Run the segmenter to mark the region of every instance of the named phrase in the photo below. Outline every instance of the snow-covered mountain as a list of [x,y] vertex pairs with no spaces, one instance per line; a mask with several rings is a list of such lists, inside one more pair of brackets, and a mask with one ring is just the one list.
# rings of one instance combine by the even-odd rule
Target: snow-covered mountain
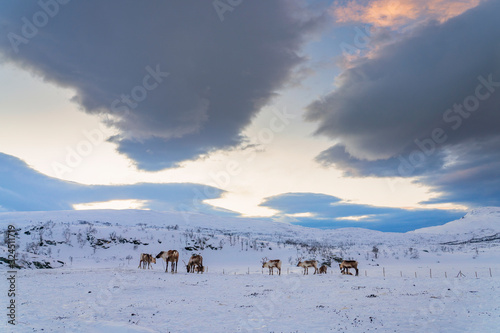
[[[13,224],[18,231],[16,240],[18,264],[30,268],[54,264],[56,268],[62,261],[66,265],[87,266],[116,266],[138,261],[140,253],[156,253],[169,249],[179,249],[182,260],[187,261],[192,253],[200,253],[215,267],[257,267],[262,258],[281,258],[292,269],[299,258],[312,259],[331,265],[334,260],[355,259],[368,265],[374,265],[385,261],[410,259],[435,260],[438,255],[454,253],[457,247],[464,253],[477,256],[480,248],[495,248],[487,253],[493,255],[499,244],[500,208],[491,207],[472,211],[463,218],[437,227],[427,228],[405,233],[393,233],[354,228],[323,230],[256,219],[225,217],[179,212],[162,212],[139,210],[52,211],[48,212],[14,212],[0,213],[0,223],[4,228]],[[6,267],[6,260],[0,260],[0,266]],[[7,245],[4,240],[0,246]]]
[[486,236],[500,233],[500,207],[486,207],[472,210],[460,219],[449,222],[443,225],[419,229],[412,232],[416,233],[441,234],[446,234],[448,235],[457,234],[479,236]]

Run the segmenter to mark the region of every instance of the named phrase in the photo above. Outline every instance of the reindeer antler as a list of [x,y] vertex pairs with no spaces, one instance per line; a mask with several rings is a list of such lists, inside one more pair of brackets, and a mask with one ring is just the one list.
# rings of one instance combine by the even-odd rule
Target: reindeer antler
[[269,258],[265,257],[263,258],[262,259],[262,263],[265,263],[269,260],[267,259]]

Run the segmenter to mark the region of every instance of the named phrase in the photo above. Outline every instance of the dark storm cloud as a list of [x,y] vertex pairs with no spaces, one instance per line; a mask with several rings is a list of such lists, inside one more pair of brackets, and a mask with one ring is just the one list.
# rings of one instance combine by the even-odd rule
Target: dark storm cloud
[[64,181],[46,176],[32,169],[23,161],[15,157],[0,153],[0,210],[9,211],[38,211],[61,210],[72,210],[74,204],[115,200],[146,200],[145,208],[163,211],[171,210],[191,212],[199,212],[223,214],[230,214],[230,212],[215,209],[201,201],[220,197],[223,191],[216,188],[195,184],[184,183],[172,184],[150,184],[146,183],[130,185],[108,186],[92,186]]
[[298,1],[245,1],[236,6],[214,8],[213,1],[80,1],[42,0],[43,6],[36,2],[2,2],[0,13],[0,25],[3,32],[0,37],[0,52],[5,58],[55,84],[77,90],[74,100],[88,112],[110,115],[109,122],[121,129],[121,135],[112,139],[119,144],[119,150],[135,160],[140,168],[155,170],[175,165],[179,161],[194,158],[211,150],[233,146],[241,142],[240,131],[289,78],[295,67],[304,60],[299,54],[305,38],[320,27],[326,18],[309,15],[307,10],[298,6]]
[[426,174],[419,178],[419,182],[426,184],[430,184],[436,192],[444,194],[428,202],[431,203],[454,202],[464,204],[470,204],[476,206],[500,206],[500,141],[496,138],[493,139],[484,141],[474,141],[455,146],[453,150],[454,160],[449,163],[446,167]]
[[420,162],[414,165],[401,155],[389,158],[370,161],[365,159],[359,159],[349,154],[346,150],[345,146],[337,144],[322,152],[316,157],[316,161],[327,167],[332,166],[343,171],[345,176],[354,177],[367,177],[371,176],[380,177],[394,177],[410,175],[415,176],[424,174],[430,169],[438,169],[443,167],[446,155],[442,150],[437,150],[432,154],[428,156],[424,154],[425,158]]
[[[397,208],[381,207],[343,202],[337,197],[313,193],[286,193],[268,198],[260,205],[278,210],[284,215],[289,214],[311,213],[312,217],[292,217],[292,223],[310,227],[329,229],[335,228],[356,227],[382,231],[404,232],[431,226],[440,225],[459,218],[466,213],[462,211],[450,211],[434,209],[421,209],[409,210]],[[346,217],[359,217],[364,216],[360,221],[345,220]]]
[[[351,176],[417,176],[419,181],[444,193],[440,201],[469,201],[475,198],[464,191],[469,186],[484,186],[480,198],[500,204],[497,188],[500,135],[498,130],[500,122],[500,7],[499,1],[485,1],[477,7],[442,24],[431,23],[412,31],[403,39],[380,48],[372,58],[359,61],[354,67],[345,70],[338,80],[338,89],[308,106],[306,118],[319,124],[316,134],[326,136],[337,141],[336,145],[325,151],[316,159],[324,165],[333,165]],[[485,175],[495,178],[489,184],[486,180]]]

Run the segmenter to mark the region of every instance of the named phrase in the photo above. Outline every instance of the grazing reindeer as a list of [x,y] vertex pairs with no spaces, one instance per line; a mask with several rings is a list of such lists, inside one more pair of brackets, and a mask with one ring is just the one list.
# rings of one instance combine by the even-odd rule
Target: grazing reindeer
[[[189,261],[186,265],[185,261],[186,267],[188,273],[194,273],[195,271],[195,267],[197,268],[201,267],[203,269],[202,272],[204,271],[203,264],[203,258],[201,255],[197,254],[193,254],[189,260]],[[196,271],[199,272],[199,271],[200,270]]]
[[281,260],[267,260],[267,257],[266,257],[262,259],[262,268],[266,268],[266,266],[269,270],[269,275],[274,275],[274,268],[277,268],[279,276],[280,274],[281,276]]
[[342,274],[347,274],[351,275],[353,274],[349,274],[349,268],[354,268],[356,272],[356,276],[358,276],[359,272],[358,267],[357,269],[358,263],[358,262],[354,260],[343,260],[339,265],[340,270]]
[[177,272],[177,268],[179,257],[179,252],[176,250],[169,250],[168,252],[166,251],[162,251],[156,256],[157,260],[158,258],[162,258],[165,260],[166,264],[166,268],[165,272],[169,271],[168,270],[168,263],[171,262],[171,268],[172,274],[174,271],[174,262],[175,264],[175,272]]
[[315,260],[301,261],[301,259],[299,259],[299,261],[297,265],[297,267],[303,267],[304,269],[304,275],[308,274],[308,268],[310,267],[314,267],[315,269],[314,274],[317,274],[318,270],[317,265],[317,261]]
[[203,266],[195,266],[194,271],[195,269],[196,273],[202,273],[202,275],[205,270],[205,267]]
[[327,267],[326,265],[322,265],[319,269],[319,274],[327,274]]
[[139,266],[137,267],[140,268],[142,263],[143,267],[143,269],[146,269],[146,263],[149,270],[150,266],[152,270],[153,268],[151,264],[151,263],[155,263],[156,265],[156,258],[154,258],[151,254],[141,253]]

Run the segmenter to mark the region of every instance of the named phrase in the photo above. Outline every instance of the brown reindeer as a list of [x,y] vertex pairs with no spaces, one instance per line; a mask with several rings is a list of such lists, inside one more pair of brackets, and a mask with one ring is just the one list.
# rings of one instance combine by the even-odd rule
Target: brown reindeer
[[[203,269],[202,272],[204,271],[203,266],[203,258],[201,255],[197,254],[193,254],[186,265],[187,272],[190,273],[194,273],[195,271],[195,269],[197,269],[201,267]],[[199,272],[199,270],[196,271]]]
[[151,264],[151,263],[155,263],[156,265],[156,258],[153,257],[152,254],[141,253],[139,266],[137,267],[140,268],[142,263],[143,267],[143,269],[146,269],[146,263],[149,270],[150,266],[152,270],[153,268]]
[[195,269],[196,273],[202,273],[202,275],[205,270],[205,267],[203,266],[195,266],[194,271]]
[[326,265],[322,265],[319,269],[319,274],[327,274],[327,267]]
[[353,268],[356,270],[356,274],[354,275],[358,276],[359,272],[358,267],[357,269],[358,263],[358,262],[354,260],[343,260],[339,265],[340,270],[342,274],[347,274],[351,275],[353,274],[349,274],[349,268]]
[[262,268],[266,268],[266,266],[269,270],[269,275],[274,275],[274,268],[277,268],[279,276],[280,274],[281,276],[281,260],[269,260],[268,262],[267,258],[263,258],[262,263]]
[[165,272],[169,271],[168,270],[168,263],[171,262],[171,271],[173,274],[174,270],[174,262],[175,264],[175,272],[177,272],[177,269],[179,257],[179,252],[176,250],[170,250],[168,251],[162,251],[156,256],[157,260],[158,258],[162,258],[165,260],[166,264],[166,268]]
[[308,274],[308,268],[310,267],[314,267],[315,269],[314,274],[317,274],[318,270],[317,266],[317,262],[316,260],[300,261],[300,259],[296,267],[303,267],[304,269],[304,275]]

